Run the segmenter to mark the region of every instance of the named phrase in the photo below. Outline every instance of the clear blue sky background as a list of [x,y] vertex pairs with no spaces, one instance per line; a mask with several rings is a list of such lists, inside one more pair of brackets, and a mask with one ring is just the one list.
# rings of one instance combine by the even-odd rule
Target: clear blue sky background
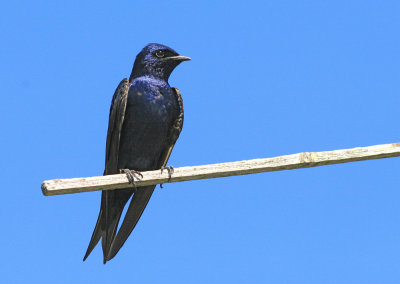
[[170,79],[171,85],[179,87],[184,97],[185,125],[169,163],[176,167],[268,157],[307,151],[320,151],[399,142],[400,72],[400,5],[398,1],[214,1],[205,2],[129,1],[115,3],[76,1],[5,1],[0,12],[1,159],[1,283],[400,283],[400,206],[399,159],[395,158],[299,170],[172,184],[156,190],[136,229],[115,259],[103,266],[100,246],[96,248],[86,262],[82,262],[99,210],[100,192],[48,197],[42,196],[40,185],[43,180],[101,175],[103,171],[108,114],[112,93],[121,79],[129,76],[136,54],[149,42],[163,43],[192,58],[178,67]]

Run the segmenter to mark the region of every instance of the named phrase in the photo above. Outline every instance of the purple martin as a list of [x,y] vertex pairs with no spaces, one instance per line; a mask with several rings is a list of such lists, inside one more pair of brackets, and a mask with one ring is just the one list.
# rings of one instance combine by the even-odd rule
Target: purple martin
[[[144,171],[163,169],[166,165],[175,144],[182,129],[184,116],[182,98],[178,89],[169,87],[168,79],[172,72],[181,62],[190,60],[190,58],[179,54],[172,49],[164,45],[152,43],[145,46],[137,56],[129,79],[123,79],[118,86],[113,96],[110,109],[106,148],[106,154],[104,175],[110,175],[125,172],[132,183],[134,175]],[[102,238],[103,261],[105,263],[114,257],[123,245],[136,225],[144,210],[156,186],[148,186],[136,188],[133,186],[128,188],[113,190],[102,191],[100,213],[83,261],[87,258],[98,242]],[[122,224],[117,232],[119,221],[124,208],[130,197],[131,201]]]

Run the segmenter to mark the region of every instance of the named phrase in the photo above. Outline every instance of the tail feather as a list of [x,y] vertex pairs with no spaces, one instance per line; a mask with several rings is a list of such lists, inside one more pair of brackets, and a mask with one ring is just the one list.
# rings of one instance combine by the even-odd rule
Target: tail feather
[[99,241],[102,237],[102,244],[104,263],[106,262],[106,257],[108,254],[113,240],[116,234],[116,232],[121,215],[126,204],[133,192],[133,188],[126,188],[128,189],[123,189],[108,191],[102,191],[101,206],[97,222],[88,247],[85,255],[83,261],[85,261]]
[[83,260],[84,261],[85,261],[92,251],[99,241],[102,234],[101,233],[101,228],[100,230],[102,217],[103,212],[101,208],[99,214],[96,224],[96,225],[94,230],[88,247],[84,257]]
[[138,188],[131,200],[130,204],[121,226],[116,236],[112,241],[111,246],[107,255],[106,260],[107,261],[111,260],[118,252],[125,242],[135,227],[141,216],[150,199],[155,188],[155,186],[148,186],[144,187]]

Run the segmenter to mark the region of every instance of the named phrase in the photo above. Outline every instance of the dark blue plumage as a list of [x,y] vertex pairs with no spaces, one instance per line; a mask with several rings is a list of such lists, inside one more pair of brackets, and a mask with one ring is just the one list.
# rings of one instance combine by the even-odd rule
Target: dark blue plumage
[[[129,80],[123,79],[116,90],[111,104],[107,138],[106,153],[105,175],[118,173],[124,169],[139,171],[155,170],[165,166],[182,128],[183,122],[183,107],[180,92],[175,88],[171,88],[168,83],[168,78],[176,66],[183,61],[191,59],[187,57],[181,56],[169,47],[159,44],[148,44],[137,56]],[[104,258],[104,263],[114,257],[126,240],[138,221],[154,190],[155,186],[146,186],[148,187],[130,188],[102,192],[101,207],[97,223],[84,258],[85,260],[101,238]],[[117,228],[124,206],[132,195],[133,196],[123,222],[117,234]]]

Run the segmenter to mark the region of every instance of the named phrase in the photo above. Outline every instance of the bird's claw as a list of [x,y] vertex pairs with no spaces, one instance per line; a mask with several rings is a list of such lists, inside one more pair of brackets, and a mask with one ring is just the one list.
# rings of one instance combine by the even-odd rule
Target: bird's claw
[[173,166],[168,166],[166,167],[161,167],[161,172],[162,174],[164,170],[167,170],[168,172],[168,182],[170,182],[173,172],[174,174],[174,170]]
[[[173,172],[174,174],[174,170],[173,166],[171,166],[163,167],[165,166],[161,167],[161,172],[162,174],[164,170],[167,170],[168,172],[168,182],[170,182],[172,177]],[[163,184],[160,184],[160,188],[163,188]]]
[[139,177],[143,178],[143,175],[138,171],[126,169],[122,169],[121,168],[120,173],[125,173],[127,177],[130,184],[132,184],[136,191],[136,183],[135,179],[140,180],[138,181],[142,180],[137,176],[141,176]]

